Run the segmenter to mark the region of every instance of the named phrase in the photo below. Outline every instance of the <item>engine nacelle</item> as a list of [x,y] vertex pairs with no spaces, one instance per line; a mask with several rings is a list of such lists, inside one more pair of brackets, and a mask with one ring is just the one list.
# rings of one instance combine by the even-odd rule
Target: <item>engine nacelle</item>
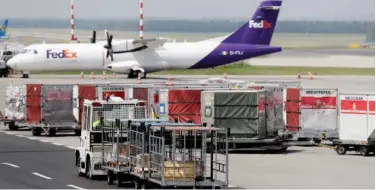
[[118,62],[114,62],[109,64],[104,68],[107,70],[114,73],[125,74],[129,74],[132,68],[134,71],[135,69],[140,70],[143,72],[143,70],[139,69],[139,63],[136,61],[122,61]]
[[125,40],[113,41],[112,44],[113,51],[116,53],[117,52],[128,51],[138,48],[142,46],[142,44],[140,44],[134,45],[133,42],[135,40],[131,39],[129,39]]

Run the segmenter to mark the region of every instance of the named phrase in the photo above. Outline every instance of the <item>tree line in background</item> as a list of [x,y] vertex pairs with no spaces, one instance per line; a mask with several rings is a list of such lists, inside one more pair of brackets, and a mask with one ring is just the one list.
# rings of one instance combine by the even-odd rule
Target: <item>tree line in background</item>
[[[374,34],[374,22],[368,21],[278,21],[276,28],[276,33],[331,33],[356,34],[360,33],[364,34],[370,32]],[[217,32],[222,33],[231,32],[245,23],[244,21],[215,20],[207,21],[203,20],[199,21],[191,20],[145,20],[144,23],[145,31],[152,32],[182,32],[186,33],[191,32]],[[138,31],[139,20],[83,20],[77,19],[75,22],[77,29],[90,30],[101,30],[106,29],[111,30]],[[10,19],[10,27],[17,28],[69,28],[70,20],[39,20],[17,19]]]

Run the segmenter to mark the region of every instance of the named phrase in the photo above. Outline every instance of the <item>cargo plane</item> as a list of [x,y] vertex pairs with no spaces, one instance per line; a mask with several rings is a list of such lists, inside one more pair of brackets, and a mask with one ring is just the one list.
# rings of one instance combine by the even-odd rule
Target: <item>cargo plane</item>
[[95,30],[94,32],[91,43],[65,44],[37,44],[26,47],[25,50],[8,61],[7,65],[14,69],[26,71],[49,71],[54,70],[58,71],[67,70],[87,71],[100,70],[106,70],[117,73],[127,74],[129,78],[134,78],[140,75],[145,78],[147,73],[170,69],[199,69],[212,68],[264,55],[282,51],[281,47],[270,46],[271,41],[281,6],[282,0],[269,0],[261,2],[252,18],[234,32],[226,36],[197,42],[174,43],[165,38],[113,40],[113,36],[107,32],[105,41],[96,42]]

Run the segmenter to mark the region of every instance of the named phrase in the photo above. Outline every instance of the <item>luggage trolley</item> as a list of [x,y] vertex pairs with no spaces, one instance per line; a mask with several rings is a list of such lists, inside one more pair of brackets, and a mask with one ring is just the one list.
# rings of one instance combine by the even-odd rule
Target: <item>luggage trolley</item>
[[[141,123],[150,122],[160,122],[165,120],[151,119],[140,119],[124,120],[122,124],[120,124],[120,119],[115,119],[115,125],[110,127],[102,127],[102,168],[107,174],[107,181],[109,185],[113,185],[115,180],[117,185],[117,186],[121,186],[122,183],[128,181],[132,181],[132,176],[130,176],[131,167],[130,160],[130,153],[133,149],[130,145],[129,141],[134,142],[132,141],[139,140],[135,137],[134,132],[130,131],[130,125],[134,123],[143,122]],[[108,145],[111,147],[109,152],[105,149]],[[124,124],[125,121],[128,124]]]
[[[203,127],[199,125],[188,123],[157,123],[146,125],[135,130],[131,129],[128,136],[133,137],[133,133],[139,137],[129,141],[131,149],[137,147],[140,151],[131,151],[130,155],[132,168],[131,175],[134,175],[135,188],[176,188],[180,189],[185,188],[220,188],[228,186],[228,144],[227,135],[220,137],[219,133],[227,134],[226,129],[222,129],[211,127]],[[215,146],[220,141],[227,147],[222,149],[225,152],[219,152],[219,148]],[[131,161],[136,159],[136,162]]]

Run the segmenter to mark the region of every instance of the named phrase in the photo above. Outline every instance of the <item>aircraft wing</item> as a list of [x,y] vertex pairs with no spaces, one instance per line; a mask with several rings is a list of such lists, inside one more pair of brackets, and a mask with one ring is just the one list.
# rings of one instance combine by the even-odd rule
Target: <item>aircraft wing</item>
[[[70,35],[51,34],[48,33],[13,33],[9,36],[16,37],[26,37],[43,38],[53,39],[66,40],[70,40]],[[90,40],[91,36],[74,36],[79,40]],[[98,38],[97,36],[97,40],[106,40],[106,38]]]

